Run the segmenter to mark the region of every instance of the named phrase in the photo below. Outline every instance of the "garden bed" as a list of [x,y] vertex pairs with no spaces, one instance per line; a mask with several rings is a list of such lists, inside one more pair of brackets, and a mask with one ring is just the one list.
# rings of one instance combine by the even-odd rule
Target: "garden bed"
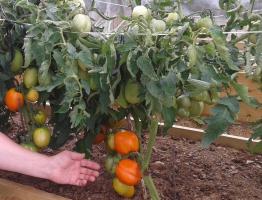
[[[175,140],[168,136],[166,137],[158,137],[154,148],[152,160],[150,166],[150,172],[160,193],[161,199],[167,200],[182,199],[180,200],[195,199],[218,199],[252,199],[250,200],[260,199],[262,192],[262,155],[252,155],[248,153],[229,148],[212,145],[207,149],[202,149],[200,143],[182,139]],[[114,192],[111,185],[112,180],[102,167],[101,175],[95,183],[90,184],[84,188],[72,186],[63,186],[48,181],[19,174],[4,171],[0,171],[0,177],[37,188],[42,190],[76,200],[101,199],[115,200],[120,199]],[[93,159],[102,165],[105,158],[105,151],[104,144],[94,146]],[[139,200],[143,199],[143,192],[141,184],[137,189],[135,200]],[[71,145],[66,147],[70,149]]]

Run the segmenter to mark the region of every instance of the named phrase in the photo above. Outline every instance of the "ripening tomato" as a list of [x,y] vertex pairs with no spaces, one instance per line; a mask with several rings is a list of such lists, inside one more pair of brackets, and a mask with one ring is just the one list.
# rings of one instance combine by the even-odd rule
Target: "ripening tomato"
[[139,141],[137,136],[134,132],[123,130],[116,133],[115,132],[114,139],[114,150],[120,154],[123,155],[127,154],[131,152],[137,152],[139,149]]
[[128,198],[134,197],[133,196],[135,192],[135,190],[134,186],[130,186],[123,183],[117,178],[114,178],[113,181],[113,187],[116,192],[121,196]]
[[94,140],[93,144],[99,144],[103,142],[105,140],[106,136],[107,127],[103,125],[101,125],[100,131],[96,136]]
[[9,110],[13,112],[17,112],[19,109],[23,107],[24,103],[24,98],[22,94],[22,93],[16,91],[15,88],[12,88],[8,90],[5,96],[4,101]]
[[49,129],[46,127],[39,127],[41,128],[36,128],[33,133],[33,141],[36,146],[40,148],[43,148],[48,146],[50,142],[51,137],[51,133]]
[[35,89],[31,88],[31,90],[30,88],[26,95],[26,98],[28,101],[33,103],[38,101],[39,97],[39,92]]
[[47,117],[46,113],[40,110],[38,110],[33,116],[33,118],[37,125],[44,125],[46,121]]
[[136,161],[129,159],[122,159],[118,164],[116,168],[116,177],[123,183],[127,185],[137,185],[140,181],[142,177],[142,175],[141,170],[139,165]]
[[114,145],[115,147],[114,142],[114,134],[109,134],[107,137],[107,145],[110,150],[114,150]]

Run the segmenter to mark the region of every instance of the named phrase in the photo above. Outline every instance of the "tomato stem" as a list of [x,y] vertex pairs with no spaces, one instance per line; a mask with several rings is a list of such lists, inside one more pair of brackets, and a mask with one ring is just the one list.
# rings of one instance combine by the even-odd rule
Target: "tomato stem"
[[160,200],[160,198],[157,190],[151,176],[145,176],[143,179],[145,183],[146,187],[147,187],[150,194],[151,199],[154,200]]
[[157,119],[152,119],[149,125],[149,140],[147,145],[147,149],[144,157],[144,161],[142,165],[142,170],[143,172],[148,168],[152,153],[152,150],[155,143],[158,129],[158,123]]

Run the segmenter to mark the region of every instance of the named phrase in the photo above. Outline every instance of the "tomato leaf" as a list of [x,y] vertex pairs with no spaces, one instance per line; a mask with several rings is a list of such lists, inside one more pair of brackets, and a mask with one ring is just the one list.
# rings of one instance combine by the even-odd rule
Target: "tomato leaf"
[[202,146],[207,147],[213,142],[222,134],[223,134],[230,125],[235,121],[237,114],[239,111],[239,104],[236,98],[234,97],[225,97],[218,102],[218,103],[212,110],[213,115],[207,119],[208,126],[206,130],[202,141]]
[[151,62],[151,61],[148,56],[145,56],[144,55],[140,56],[137,60],[137,64],[139,68],[145,76],[146,76],[150,79],[154,81],[157,81],[158,79],[158,77]]
[[218,52],[221,58],[226,62],[229,69],[233,70],[238,71],[239,69],[234,63],[231,57],[228,47],[226,45],[226,40],[225,36],[220,28],[216,26],[212,26],[209,30],[210,30],[210,33],[215,45]]
[[249,96],[248,91],[248,87],[244,85],[238,84],[237,82],[233,81],[231,81],[231,83],[234,88],[237,92],[240,97],[243,101],[244,102],[250,106],[255,107],[253,108],[257,108],[262,105],[254,98]]

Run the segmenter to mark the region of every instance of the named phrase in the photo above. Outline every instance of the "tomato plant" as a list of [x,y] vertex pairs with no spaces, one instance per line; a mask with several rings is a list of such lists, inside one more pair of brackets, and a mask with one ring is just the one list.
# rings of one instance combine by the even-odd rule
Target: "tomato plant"
[[[181,8],[181,1],[153,1],[146,6],[134,4],[131,16],[123,18],[125,25],[120,27],[116,32],[108,35],[103,32],[102,27],[97,25],[89,15],[93,11],[97,12],[103,19],[111,19],[99,12],[94,3],[84,12],[84,1],[57,1],[53,0],[41,1],[36,4],[29,1],[8,1],[0,0],[1,9],[13,15],[1,15],[6,21],[1,22],[0,47],[0,96],[3,101],[7,89],[16,86],[25,94],[33,89],[39,92],[39,97],[36,103],[27,102],[24,111],[27,124],[38,120],[30,118],[34,106],[50,104],[51,112],[50,124],[53,128],[53,134],[46,129],[42,130],[42,125],[47,120],[43,119],[36,123],[41,128],[34,132],[35,144],[41,147],[47,146],[52,135],[52,148],[60,148],[70,137],[71,133],[84,133],[83,138],[77,142],[76,150],[89,155],[96,134],[101,142],[104,136],[100,134],[101,125],[111,121],[116,122],[126,118],[129,122],[132,116],[134,124],[132,132],[136,133],[138,138],[143,134],[142,130],[147,129],[151,133],[145,151],[138,152],[137,139],[134,139],[135,154],[126,150],[122,144],[118,146],[114,135],[106,134],[107,140],[107,145],[113,152],[118,151],[125,154],[125,159],[120,161],[116,170],[122,183],[125,177],[131,178],[125,182],[139,182],[142,175],[150,191],[154,188],[150,186],[150,177],[146,175],[158,127],[157,121],[163,121],[165,131],[175,123],[176,116],[189,117],[207,124],[202,144],[207,147],[236,120],[240,101],[254,107],[260,106],[257,102],[249,96],[247,87],[238,83],[234,77],[243,68],[238,58],[244,58],[246,65],[254,79],[261,83],[261,49],[262,43],[261,34],[257,34],[255,39],[249,34],[238,35],[233,32],[229,38],[223,33],[240,29],[261,30],[261,15],[252,13],[252,5],[250,11],[243,13],[236,1],[219,1],[220,8],[224,10],[229,20],[225,25],[218,26],[213,19],[212,13],[204,12],[185,16]],[[15,111],[20,110],[23,100],[18,102],[6,95],[6,105]],[[210,104],[214,106],[213,115],[206,119],[201,116],[204,104]],[[248,52],[239,51],[236,47],[237,41],[244,41],[247,45]],[[140,165],[142,170],[135,170],[135,174],[128,173],[125,166],[138,169]],[[14,73],[23,78],[23,83],[17,81]],[[200,20],[191,16],[195,14],[200,14]],[[231,87],[235,90],[237,94],[231,94]],[[122,128],[122,124],[110,128]],[[225,97],[219,96],[223,90]],[[23,53],[17,50],[23,48]],[[37,98],[30,98],[33,102]],[[129,123],[127,128],[133,127]],[[90,30],[95,32],[87,34]],[[18,27],[15,22],[20,22]]]

